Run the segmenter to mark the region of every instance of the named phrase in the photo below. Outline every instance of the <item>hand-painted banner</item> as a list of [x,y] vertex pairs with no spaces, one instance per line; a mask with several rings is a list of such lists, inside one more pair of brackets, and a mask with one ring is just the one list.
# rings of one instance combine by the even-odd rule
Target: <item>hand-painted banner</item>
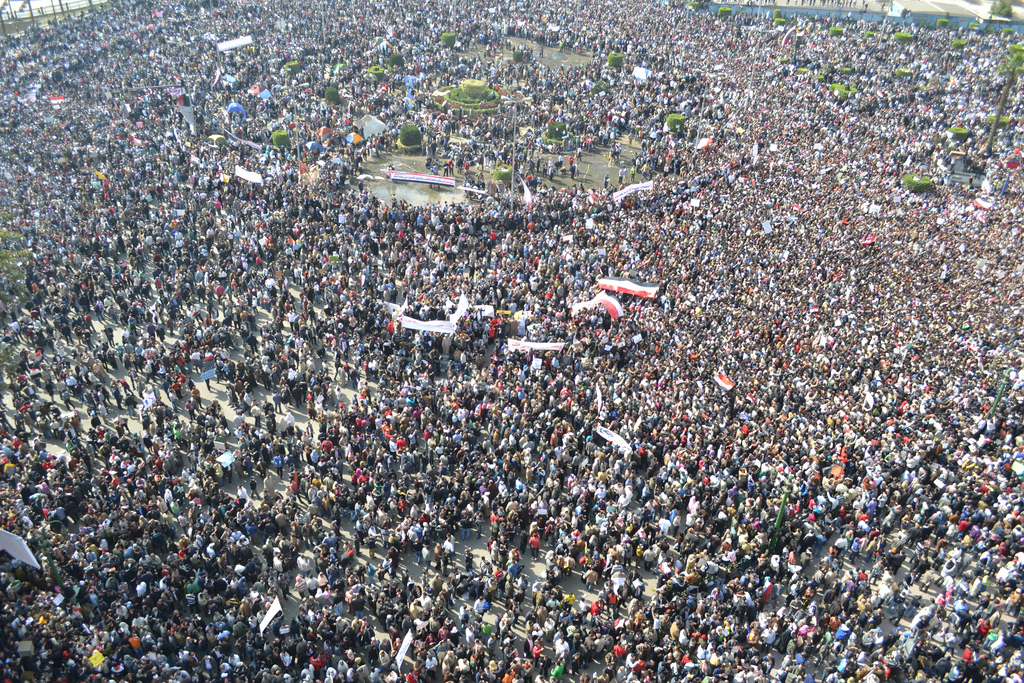
[[647,182],[630,185],[618,191],[613,194],[613,200],[617,202],[634,193],[641,191],[648,191],[653,190],[654,185],[652,180]]
[[456,185],[455,178],[426,174],[392,171],[383,171],[392,182],[412,182],[433,185],[438,185],[455,189]]
[[260,623],[260,633],[262,634],[273,620],[276,615],[282,613],[283,609],[279,597],[276,597],[271,607],[263,618]]
[[603,426],[598,426],[593,429],[594,431],[607,441],[627,453],[632,452],[632,448],[626,440],[618,434]]
[[423,321],[407,316],[401,316],[399,321],[404,329],[430,332],[444,334],[456,334],[456,325],[449,321]]
[[453,314],[449,317],[449,321],[456,324],[467,314],[470,308],[470,305],[468,300],[464,294],[460,295],[456,309]]
[[566,343],[548,343],[534,342],[518,339],[510,339],[508,342],[508,351],[515,351],[523,352],[532,351],[551,351],[560,352],[564,347]]
[[597,284],[602,289],[625,293],[644,298],[654,298],[657,294],[658,290],[660,286],[656,283],[647,283],[624,278],[609,277],[600,279]]

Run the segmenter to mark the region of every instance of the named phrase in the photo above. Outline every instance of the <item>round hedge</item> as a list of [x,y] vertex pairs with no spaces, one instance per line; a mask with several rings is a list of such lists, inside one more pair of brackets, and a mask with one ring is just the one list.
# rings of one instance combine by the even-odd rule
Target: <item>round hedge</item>
[[958,39],[952,41],[951,45],[951,49],[956,50],[960,50],[964,49],[966,45],[966,41]]
[[682,133],[684,129],[686,116],[678,113],[673,113],[668,115],[666,122],[668,131],[674,135],[678,135]]
[[970,131],[966,128],[960,127],[950,127],[949,132],[954,140],[961,141],[966,140],[969,135]]
[[498,165],[493,172],[493,180],[509,183],[512,179],[512,173],[511,168],[507,165]]
[[609,84],[605,81],[597,81],[591,88],[591,92],[597,93],[604,92],[610,92],[611,88]]
[[422,133],[416,125],[411,123],[404,125],[400,130],[399,141],[405,148],[418,148],[422,143]]
[[519,50],[515,50],[512,55],[513,63],[522,63],[524,59],[523,51]]
[[[1011,124],[1011,118],[1004,116],[1000,116],[998,127],[1002,127]],[[994,116],[990,116],[986,118],[986,126],[992,126],[995,118]]]
[[335,87],[328,87],[324,93],[324,100],[330,104],[339,105],[341,104],[341,98],[338,89]]
[[283,130],[277,130],[273,132],[271,137],[272,143],[275,147],[290,147],[290,138],[288,132]]
[[732,7],[719,7],[718,13],[720,17],[727,17],[731,16],[732,12]]
[[780,26],[785,25],[786,21],[786,19],[781,17],[776,17],[773,21],[775,26]]
[[611,68],[618,69],[623,66],[624,58],[623,53],[613,52],[608,55],[607,60],[607,65]]
[[441,34],[441,42],[444,47],[450,48],[454,48],[457,41],[457,33],[450,32],[446,32]]
[[385,71],[380,65],[375,65],[370,67],[366,72],[378,79],[383,79],[385,75]]
[[1004,27],[1002,30],[1002,34],[1006,36],[1012,35],[1015,32],[1013,28],[1009,27]]
[[835,26],[829,28],[829,36],[842,36],[844,33],[844,29],[841,27]]
[[865,38],[868,39],[872,38],[876,36],[876,32],[874,31],[866,31],[865,34]]
[[286,72],[292,75],[297,74],[301,70],[301,66],[300,62],[296,61],[290,61],[285,64]]
[[943,28],[948,27],[949,23],[949,19],[945,18],[938,18],[935,25],[939,28]]
[[904,43],[911,42],[915,39],[913,35],[905,32],[896,32],[894,35],[894,39],[898,42],[902,42]]
[[560,141],[564,139],[566,131],[566,125],[564,122],[556,121],[550,121],[547,127],[546,137],[551,140]]
[[400,53],[396,52],[392,52],[388,58],[388,65],[393,69],[402,69],[405,65],[405,61],[403,57]]
[[927,177],[920,177],[913,174],[907,174],[903,176],[903,185],[909,190],[916,193],[930,191],[932,187],[931,179]]
[[1024,52],[1024,45],[1016,44],[1009,44],[1008,48],[1011,54],[1015,54]]
[[781,9],[775,9],[773,12],[773,18],[776,19],[782,18],[783,15]]
[[898,78],[909,77],[913,77],[913,72],[900,68],[895,70],[894,76]]
[[482,100],[488,96],[488,87],[486,82],[477,79],[467,78],[462,81],[461,86],[463,93],[473,100]]

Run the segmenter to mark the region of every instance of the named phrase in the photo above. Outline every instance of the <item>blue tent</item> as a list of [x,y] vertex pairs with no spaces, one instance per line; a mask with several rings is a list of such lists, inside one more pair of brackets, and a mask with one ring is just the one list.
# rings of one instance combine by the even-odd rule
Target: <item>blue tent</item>
[[259,93],[259,97],[263,100],[265,101],[270,99],[272,95],[270,91],[266,89]]
[[246,116],[246,113],[243,107],[237,102],[234,102],[228,105],[227,110],[230,113],[236,113],[241,115]]
[[404,77],[404,83],[407,88],[415,88],[415,79],[412,75],[408,75]]
[[309,150],[314,150],[318,152],[323,152],[325,149],[323,145],[318,142],[314,141],[306,142],[306,148]]

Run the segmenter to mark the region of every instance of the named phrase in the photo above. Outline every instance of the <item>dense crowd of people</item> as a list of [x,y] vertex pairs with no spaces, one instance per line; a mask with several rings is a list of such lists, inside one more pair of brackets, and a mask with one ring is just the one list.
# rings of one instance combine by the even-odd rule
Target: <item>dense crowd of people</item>
[[[8,681],[320,681],[341,683],[734,682],[1023,681],[1021,474],[1024,462],[1019,144],[1020,97],[1010,91],[993,157],[980,156],[1004,81],[996,73],[1010,42],[1005,36],[918,28],[913,42],[896,42],[895,26],[846,23],[840,37],[826,21],[804,17],[792,35],[766,15],[725,18],[644,0],[535,2],[503,7],[458,0],[450,3],[123,3],[2,41],[0,77],[0,236],[7,251],[0,305],[7,354],[2,408],[3,529],[24,539],[40,565],[5,555],[0,566],[2,675]],[[515,197],[418,205],[378,199],[370,167],[432,158],[459,175],[515,164]],[[476,77],[502,93],[493,111],[457,112],[437,92]],[[616,159],[623,172],[604,183],[577,183],[575,165],[584,153]],[[423,157],[397,156],[398,130],[411,122],[423,132]],[[982,167],[984,193],[955,182],[961,158]],[[932,179],[931,191],[910,192],[903,176]],[[562,145],[544,137],[550,121],[566,124]],[[253,42],[218,54],[216,44],[243,35]],[[291,147],[272,146],[273,130],[288,130]],[[338,87],[341,105],[322,100],[329,86]]]

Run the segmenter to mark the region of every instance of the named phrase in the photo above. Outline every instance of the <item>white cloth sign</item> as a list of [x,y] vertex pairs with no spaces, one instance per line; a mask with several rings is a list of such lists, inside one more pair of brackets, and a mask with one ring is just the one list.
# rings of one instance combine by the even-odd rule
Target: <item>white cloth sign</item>
[[13,557],[39,570],[40,565],[22,537],[0,529],[0,547]]
[[399,320],[404,329],[430,332],[444,334],[456,334],[456,325],[449,321],[423,321],[407,316],[402,316]]
[[241,167],[236,165],[235,168],[235,175],[249,182],[262,185],[263,183],[263,177],[258,173],[248,171]]
[[217,44],[217,50],[220,52],[225,52],[240,47],[252,44],[253,40],[251,36],[247,35],[232,40],[221,42]]
[[279,598],[275,598],[274,602],[270,609],[260,622],[260,632],[261,636],[277,614],[281,613],[283,609]]

